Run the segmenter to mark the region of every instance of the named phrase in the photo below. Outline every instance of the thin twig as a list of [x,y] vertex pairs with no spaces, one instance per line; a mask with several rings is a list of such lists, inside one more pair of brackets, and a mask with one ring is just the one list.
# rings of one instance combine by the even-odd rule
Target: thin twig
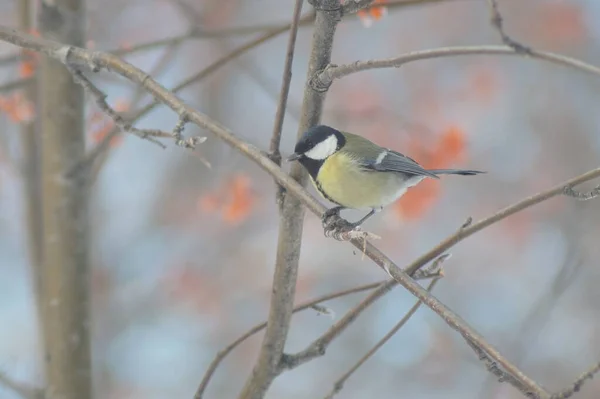
[[[567,253],[564,258],[566,259],[559,271],[554,278],[552,283],[548,290],[541,296],[537,299],[535,304],[530,308],[520,328],[512,333],[515,338],[512,344],[513,362],[516,364],[521,364],[528,353],[528,349],[534,346],[534,342],[537,341],[539,333],[542,329],[552,310],[558,301],[572,283],[581,268],[583,263],[578,255],[579,251],[570,244]],[[491,390],[490,382],[495,381],[489,375],[480,390],[478,397],[493,397],[494,395],[487,391]],[[568,234],[568,240],[572,242],[575,238]]]
[[594,377],[594,375],[600,371],[600,363],[597,363],[590,368],[574,381],[570,387],[557,393],[552,395],[551,399],[566,399],[570,397],[579,391],[585,382],[585,381]]
[[[280,144],[283,126],[292,76],[292,68],[299,21],[303,3],[303,0],[296,0],[292,20],[289,38],[288,40],[281,89],[278,102],[270,146],[269,156],[273,162],[280,166],[281,162]],[[277,185],[276,202],[281,209],[283,188]]]
[[[397,68],[407,63],[415,61],[428,59],[472,55],[506,55],[513,56],[522,54],[517,53],[510,47],[506,46],[484,45],[478,45],[476,46],[467,46],[445,47],[411,52],[392,58],[363,61],[357,61],[351,64],[339,65],[330,65],[311,79],[311,84],[318,89],[323,89],[327,88],[336,80],[354,73],[373,69],[390,68]],[[529,57],[538,59],[565,66],[587,73],[600,77],[600,68],[594,65],[573,58],[558,54],[543,51],[531,50]]]
[[[352,309],[348,312],[322,335],[311,343],[303,350],[293,355],[286,355],[283,367],[287,369],[293,369],[317,357],[324,355],[327,348],[331,343],[335,339],[369,306],[386,293],[393,287],[395,281],[392,280],[380,286],[380,287]],[[442,255],[432,263],[430,270],[431,274],[443,275],[442,268],[443,262],[449,258],[449,255]]]
[[126,132],[134,134],[141,138],[143,138],[159,146],[164,149],[167,146],[152,137],[173,138],[172,134],[158,130],[146,130],[138,129],[125,122],[122,116],[111,107],[106,101],[107,95],[99,89],[79,70],[70,66],[69,68],[76,82],[85,88],[87,92],[91,94],[100,110],[110,117],[117,127]]
[[[104,52],[119,56],[125,56],[140,52],[153,50],[165,46],[174,45],[178,45],[188,40],[209,39],[214,39],[258,34],[278,29],[282,24],[273,23],[264,25],[233,27],[216,30],[204,30],[201,28],[195,27],[182,34],[166,38],[136,44],[129,46],[124,46],[114,49],[103,50]],[[391,0],[385,6],[390,10],[394,10],[416,6],[440,3],[449,3],[468,0]],[[9,54],[0,57],[0,67],[14,64],[19,61],[19,54]],[[315,14],[312,12],[299,20],[299,28],[308,27],[314,22]],[[345,17],[354,14],[360,8],[350,7],[342,9]]]
[[527,55],[531,55],[532,49],[526,46],[511,38],[505,31],[503,25],[503,19],[498,7],[497,0],[488,0],[490,10],[491,18],[491,22],[494,27],[497,31],[503,43],[504,44],[512,48],[515,52]]
[[[95,159],[95,162],[88,164],[91,165],[91,170],[89,174],[89,182],[90,186],[95,183],[105,163],[109,159],[111,148],[110,143],[114,137],[120,134],[120,130],[115,128],[108,132],[108,134],[97,145],[104,149]],[[161,73],[174,59],[173,54],[180,48],[177,43],[166,48],[163,54],[152,69],[149,74],[154,77],[157,78]],[[134,89],[130,103],[129,109],[136,109],[146,93],[142,86],[137,85]],[[85,169],[86,164],[82,169]],[[129,122],[133,123],[134,121]]]
[[[218,353],[212,361],[206,371],[194,397],[196,399],[201,399],[215,371],[224,358],[234,349],[248,338],[261,331],[266,327],[267,322],[263,322],[253,327]],[[299,312],[326,301],[356,293],[371,290],[385,284],[385,280],[380,282],[371,283],[325,295],[314,299],[297,306],[293,308],[293,313]]]
[[[393,336],[401,329],[416,312],[422,304],[422,301],[417,301],[404,317],[372,348],[355,364],[335,382],[332,391],[324,399],[331,399],[342,390],[345,383],[359,367],[360,367]],[[427,291],[431,292],[439,280],[440,279],[436,278],[431,281],[427,288]]]
[[[218,59],[202,70],[184,80],[171,89],[172,93],[177,93],[182,90],[200,82],[202,80],[218,70],[229,62],[233,60],[254,48],[274,38],[288,30],[291,24],[287,24],[278,27],[271,31],[241,46],[236,48],[229,53]],[[87,155],[85,159],[81,160],[73,170],[85,169],[93,164],[99,156],[107,150],[112,139],[120,133],[119,129],[114,129],[106,135]],[[156,108],[161,102],[156,100],[141,109],[129,118],[130,123],[133,123],[141,118]],[[313,18],[311,14],[307,14],[301,20]]]
[[425,265],[445,252],[457,243],[479,231],[512,215],[563,193],[565,188],[574,186],[584,182],[590,180],[600,177],[600,168],[597,168],[555,186],[547,190],[526,198],[519,202],[505,208],[488,217],[466,227],[461,229],[441,242],[435,247],[428,252],[417,259],[404,270],[410,275]]

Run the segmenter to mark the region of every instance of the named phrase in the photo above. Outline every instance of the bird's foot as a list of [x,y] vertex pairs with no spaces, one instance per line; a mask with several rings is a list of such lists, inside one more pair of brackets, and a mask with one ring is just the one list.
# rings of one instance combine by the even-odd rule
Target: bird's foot
[[322,222],[322,226],[325,228],[335,221],[335,220],[340,218],[340,212],[343,208],[338,206],[339,207],[335,207],[331,208],[324,212],[324,213],[321,220]]
[[357,223],[352,223],[336,215],[328,218],[326,225],[324,222],[324,233],[326,237],[331,237],[339,241],[345,241],[351,238],[352,236],[351,232],[358,232],[360,229],[360,225]]

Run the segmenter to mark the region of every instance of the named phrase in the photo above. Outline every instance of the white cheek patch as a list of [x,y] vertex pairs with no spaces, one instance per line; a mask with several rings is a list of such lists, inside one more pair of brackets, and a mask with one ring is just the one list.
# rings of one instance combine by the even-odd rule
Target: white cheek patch
[[337,138],[332,135],[323,141],[319,143],[314,147],[305,153],[306,157],[316,160],[323,160],[327,158],[336,152],[337,146]]

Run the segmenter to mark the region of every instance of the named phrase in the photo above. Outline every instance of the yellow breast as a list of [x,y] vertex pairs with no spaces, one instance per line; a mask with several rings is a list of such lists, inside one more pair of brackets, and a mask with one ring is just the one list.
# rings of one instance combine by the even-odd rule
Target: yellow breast
[[316,181],[312,181],[325,198],[347,208],[362,209],[378,208],[389,204],[401,196],[406,189],[402,183],[402,177],[394,173],[371,172],[360,169],[354,164],[354,160],[342,152],[338,152],[327,159],[320,169]]

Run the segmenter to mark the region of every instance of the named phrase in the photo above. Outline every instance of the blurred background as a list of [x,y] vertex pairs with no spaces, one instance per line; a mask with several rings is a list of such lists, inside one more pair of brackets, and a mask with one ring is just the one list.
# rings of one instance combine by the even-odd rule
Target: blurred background
[[[94,381],[97,398],[191,398],[215,353],[267,316],[277,237],[278,218],[273,180],[251,162],[208,133],[187,126],[185,133],[209,136],[194,153],[169,144],[166,150],[131,135],[114,139],[91,192]],[[399,68],[357,73],[332,84],[322,122],[360,134],[411,156],[427,167],[456,167],[488,170],[486,176],[426,181],[366,224],[364,228],[383,237],[376,244],[400,265],[406,265],[457,229],[470,215],[475,221],[519,200],[598,166],[600,151],[599,79],[560,66],[523,57],[467,56],[414,62]],[[456,245],[434,293],[533,378],[554,392],[565,387],[600,357],[600,226],[600,202],[558,197],[503,221]],[[293,0],[89,0],[88,5],[88,48],[119,51],[126,60],[150,73],[169,89],[231,52],[292,18]],[[0,315],[0,372],[33,386],[41,384],[41,358],[25,212],[25,191],[19,168],[22,157],[19,122],[35,117],[35,111],[9,83],[29,77],[28,67],[11,61],[16,48],[0,43]],[[514,388],[495,382],[460,336],[428,309],[423,307],[393,338],[347,381],[338,398],[521,398]],[[455,45],[499,44],[498,35],[490,26],[486,1],[449,0],[416,6],[398,6],[344,18],[337,31],[332,61],[338,64],[396,56],[410,51]],[[286,32],[250,50],[180,92],[181,98],[262,149],[268,149],[280,86],[287,39]],[[600,64],[600,3],[592,0],[499,1],[507,32],[523,44]],[[365,312],[328,350],[326,355],[277,378],[266,398],[304,399],[325,397],[337,379],[405,315],[416,300],[398,287]],[[297,303],[331,292],[384,279],[388,276],[348,244],[324,238],[319,219],[307,213],[297,293]],[[206,398],[233,398],[239,393],[257,356],[262,337],[259,333],[234,350],[219,367],[206,393]],[[282,145],[284,155],[291,153],[296,136],[312,32],[309,24],[299,30]],[[149,96],[119,77],[103,73],[92,77],[116,109],[132,112],[153,101]],[[332,325],[333,319],[309,310],[294,316],[286,351],[298,352]],[[88,97],[89,148],[93,148],[113,126]],[[168,108],[160,106],[137,122],[137,127],[171,130],[178,119]],[[361,293],[325,303],[339,318],[367,294]],[[18,27],[16,1],[1,0],[0,24]],[[576,398],[597,398],[600,394],[600,380],[588,382]],[[192,28],[217,34],[181,39]],[[0,399],[19,398],[0,384]],[[257,27],[239,32],[236,27]],[[312,11],[305,1],[304,13]]]

